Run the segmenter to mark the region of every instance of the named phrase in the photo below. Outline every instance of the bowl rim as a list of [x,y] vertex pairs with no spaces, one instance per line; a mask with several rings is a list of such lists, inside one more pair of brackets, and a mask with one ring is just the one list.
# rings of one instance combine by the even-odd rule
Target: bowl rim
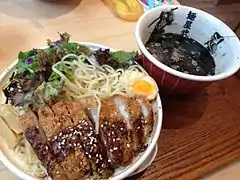
[[[156,7],[144,13],[138,20],[135,27],[135,39],[137,43],[137,45],[143,54],[147,59],[149,61],[159,68],[174,76],[184,79],[198,81],[202,81],[207,82],[219,80],[224,79],[231,76],[237,72],[240,68],[240,59],[239,61],[239,65],[237,66],[227,73],[221,73],[216,75],[210,76],[201,76],[189,74],[184,73],[173,69],[164,64],[159,61],[153,56],[150,53],[145,47],[145,46],[141,39],[140,31],[140,27],[143,20],[150,14],[155,13],[158,9],[160,13],[163,9],[179,7],[180,9],[181,7],[188,8],[197,12],[204,14],[205,16],[209,16],[216,20],[230,32],[236,36],[236,34],[223,22],[217,18],[210,14],[199,9],[188,6],[178,5],[169,5],[165,4],[167,5]],[[238,44],[240,50],[240,40]]]
[[[126,178],[139,168],[142,163],[146,160],[148,156],[153,150],[157,144],[157,143],[160,133],[162,126],[163,113],[162,109],[162,105],[159,93],[156,98],[157,110],[156,110],[158,118],[156,119],[157,121],[154,134],[152,135],[152,139],[149,141],[147,149],[143,152],[140,158],[133,163],[127,167],[127,170],[119,174],[115,175],[115,177],[111,177],[108,179],[114,180],[118,180]],[[19,168],[6,157],[0,148],[0,159],[5,166],[11,171],[15,174],[19,176],[20,178],[28,180],[36,180],[37,178],[28,174],[21,169]],[[110,49],[110,51],[117,51],[114,49],[100,44],[89,42],[87,42],[71,41],[83,45],[87,46],[91,48],[95,48]],[[7,67],[0,75],[0,84],[8,73],[10,71],[16,66],[18,59],[17,59]],[[44,46],[39,49],[44,49],[48,47],[49,46]]]

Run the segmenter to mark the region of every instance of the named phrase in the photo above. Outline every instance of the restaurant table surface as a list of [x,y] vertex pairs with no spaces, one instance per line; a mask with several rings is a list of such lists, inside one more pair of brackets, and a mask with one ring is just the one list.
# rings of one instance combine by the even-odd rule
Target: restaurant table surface
[[[61,0],[57,2],[50,2],[38,0],[0,0],[0,71],[4,70],[16,57],[19,51],[27,50],[36,47],[45,46],[47,38],[55,39],[58,38],[57,32],[67,32],[71,34],[74,41],[85,41],[99,43],[117,49],[129,50],[129,51],[137,49],[134,37],[135,22],[126,22],[116,18],[100,0]],[[212,172],[200,178],[206,180],[240,180],[240,164],[239,160],[235,160],[235,161],[213,171]],[[20,179],[0,163],[0,179],[7,180],[14,180]],[[158,157],[148,171],[155,173],[159,171],[158,160],[160,164],[161,161]],[[239,151],[239,142],[235,142],[238,144],[234,160],[240,157]],[[191,179],[198,176],[195,176],[190,175],[188,176],[181,175],[182,179]],[[236,79],[232,79],[231,82],[227,82],[224,84],[239,83]],[[145,176],[143,174],[142,179],[150,179]],[[202,175],[200,171],[200,170],[198,175]],[[212,170],[214,168],[208,167]],[[174,176],[176,180],[178,177]],[[173,152],[177,154],[179,152]],[[159,146],[161,149],[161,144]]]

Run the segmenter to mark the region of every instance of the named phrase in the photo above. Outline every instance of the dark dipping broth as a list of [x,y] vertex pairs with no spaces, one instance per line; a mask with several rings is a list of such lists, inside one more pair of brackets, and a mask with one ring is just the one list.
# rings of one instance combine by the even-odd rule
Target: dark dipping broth
[[148,51],[158,60],[164,64],[178,71],[188,74],[203,76],[215,75],[215,63],[213,58],[208,50],[198,42],[191,38],[180,34],[172,33],[160,33],[158,34],[152,33],[149,39],[145,45]]

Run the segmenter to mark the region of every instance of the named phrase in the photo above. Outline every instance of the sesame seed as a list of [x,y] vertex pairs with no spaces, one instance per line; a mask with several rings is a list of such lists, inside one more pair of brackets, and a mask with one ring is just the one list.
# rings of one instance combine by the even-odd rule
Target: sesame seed
[[113,142],[115,142],[115,139],[113,139]]
[[120,141],[120,138],[117,138],[117,141]]
[[87,155],[90,153],[86,152],[84,153]]
[[48,142],[49,141],[52,139],[48,138]]
[[62,136],[62,132],[61,133],[60,131],[59,136]]
[[110,149],[110,152],[113,152],[113,149]]
[[56,171],[56,174],[59,174],[59,171]]
[[109,158],[108,160],[109,164],[111,161]]
[[113,150],[118,150],[118,148],[116,147],[114,147]]
[[71,138],[74,140],[77,138],[74,136]]
[[137,129],[140,129],[140,126],[138,126]]
[[45,149],[48,150],[48,146],[46,146]]
[[96,163],[99,163],[99,159],[96,159]]
[[113,127],[115,127],[114,123],[112,126]]
[[127,147],[129,148],[130,146],[131,145],[127,143]]
[[98,155],[100,154],[96,154],[96,157],[100,156]]
[[70,137],[74,135],[73,134],[69,134]]
[[93,145],[90,149],[90,152],[94,151],[93,150]]
[[91,159],[92,156],[90,154],[87,156]]
[[121,132],[124,128],[120,128]]
[[105,127],[103,126],[105,125],[101,124],[101,128]]
[[73,146],[76,147],[77,146],[76,143],[73,143]]
[[104,164],[102,164],[101,167],[104,168]]
[[57,138],[57,136],[54,136],[55,141]]

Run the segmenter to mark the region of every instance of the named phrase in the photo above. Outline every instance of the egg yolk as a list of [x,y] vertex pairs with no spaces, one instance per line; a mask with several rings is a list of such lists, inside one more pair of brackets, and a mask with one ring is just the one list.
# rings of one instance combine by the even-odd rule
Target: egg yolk
[[137,94],[147,96],[152,93],[153,89],[152,85],[148,82],[144,80],[139,80],[137,81],[132,85],[132,89],[135,94]]

